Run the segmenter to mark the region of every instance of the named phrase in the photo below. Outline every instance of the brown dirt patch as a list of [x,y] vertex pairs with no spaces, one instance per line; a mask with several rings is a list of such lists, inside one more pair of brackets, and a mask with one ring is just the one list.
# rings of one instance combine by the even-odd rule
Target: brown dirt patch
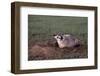
[[56,59],[66,59],[81,58],[87,58],[88,57],[87,54],[88,54],[87,51],[87,45],[82,45],[72,48],[62,48],[64,49],[59,48],[56,41],[50,40],[46,40],[48,41],[37,41],[32,43],[34,44],[31,44],[28,50],[28,60],[41,60]]

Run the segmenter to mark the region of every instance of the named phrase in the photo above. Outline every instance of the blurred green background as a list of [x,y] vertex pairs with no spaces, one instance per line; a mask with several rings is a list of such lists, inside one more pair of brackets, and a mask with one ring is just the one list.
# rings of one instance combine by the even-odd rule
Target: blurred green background
[[61,32],[59,33],[68,33],[76,36],[83,40],[84,40],[85,43],[87,43],[87,38],[88,26],[87,28],[88,24],[88,18],[86,17],[79,17],[63,16],[55,16],[39,15],[28,15],[28,40],[34,40],[32,41],[39,40],[46,40],[51,38],[53,34]]

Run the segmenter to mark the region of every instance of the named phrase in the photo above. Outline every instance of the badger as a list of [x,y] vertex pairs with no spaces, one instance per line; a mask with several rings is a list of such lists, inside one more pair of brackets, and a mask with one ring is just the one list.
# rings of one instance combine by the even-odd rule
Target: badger
[[74,36],[70,34],[59,35],[58,33],[58,35],[54,35],[54,37],[56,40],[58,44],[59,48],[63,48],[67,47],[71,48],[69,47],[74,47],[78,45],[81,45],[82,44],[81,40]]

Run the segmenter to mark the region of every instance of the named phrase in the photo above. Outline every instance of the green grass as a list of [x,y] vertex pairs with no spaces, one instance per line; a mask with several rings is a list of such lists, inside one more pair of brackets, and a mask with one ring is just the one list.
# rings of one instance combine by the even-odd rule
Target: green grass
[[72,34],[78,37],[83,40],[87,43],[87,33],[88,29],[87,27],[88,23],[87,22],[88,18],[86,17],[79,17],[63,16],[51,16],[35,15],[29,15],[28,18],[28,39],[31,40],[35,40],[33,41],[38,40],[42,40],[49,39],[51,38],[53,34],[60,32],[63,33],[67,33]]

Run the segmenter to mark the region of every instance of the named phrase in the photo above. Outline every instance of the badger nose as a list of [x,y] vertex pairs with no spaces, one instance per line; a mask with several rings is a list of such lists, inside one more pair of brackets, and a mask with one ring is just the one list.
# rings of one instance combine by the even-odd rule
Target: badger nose
[[56,34],[53,34],[53,36],[56,36]]

